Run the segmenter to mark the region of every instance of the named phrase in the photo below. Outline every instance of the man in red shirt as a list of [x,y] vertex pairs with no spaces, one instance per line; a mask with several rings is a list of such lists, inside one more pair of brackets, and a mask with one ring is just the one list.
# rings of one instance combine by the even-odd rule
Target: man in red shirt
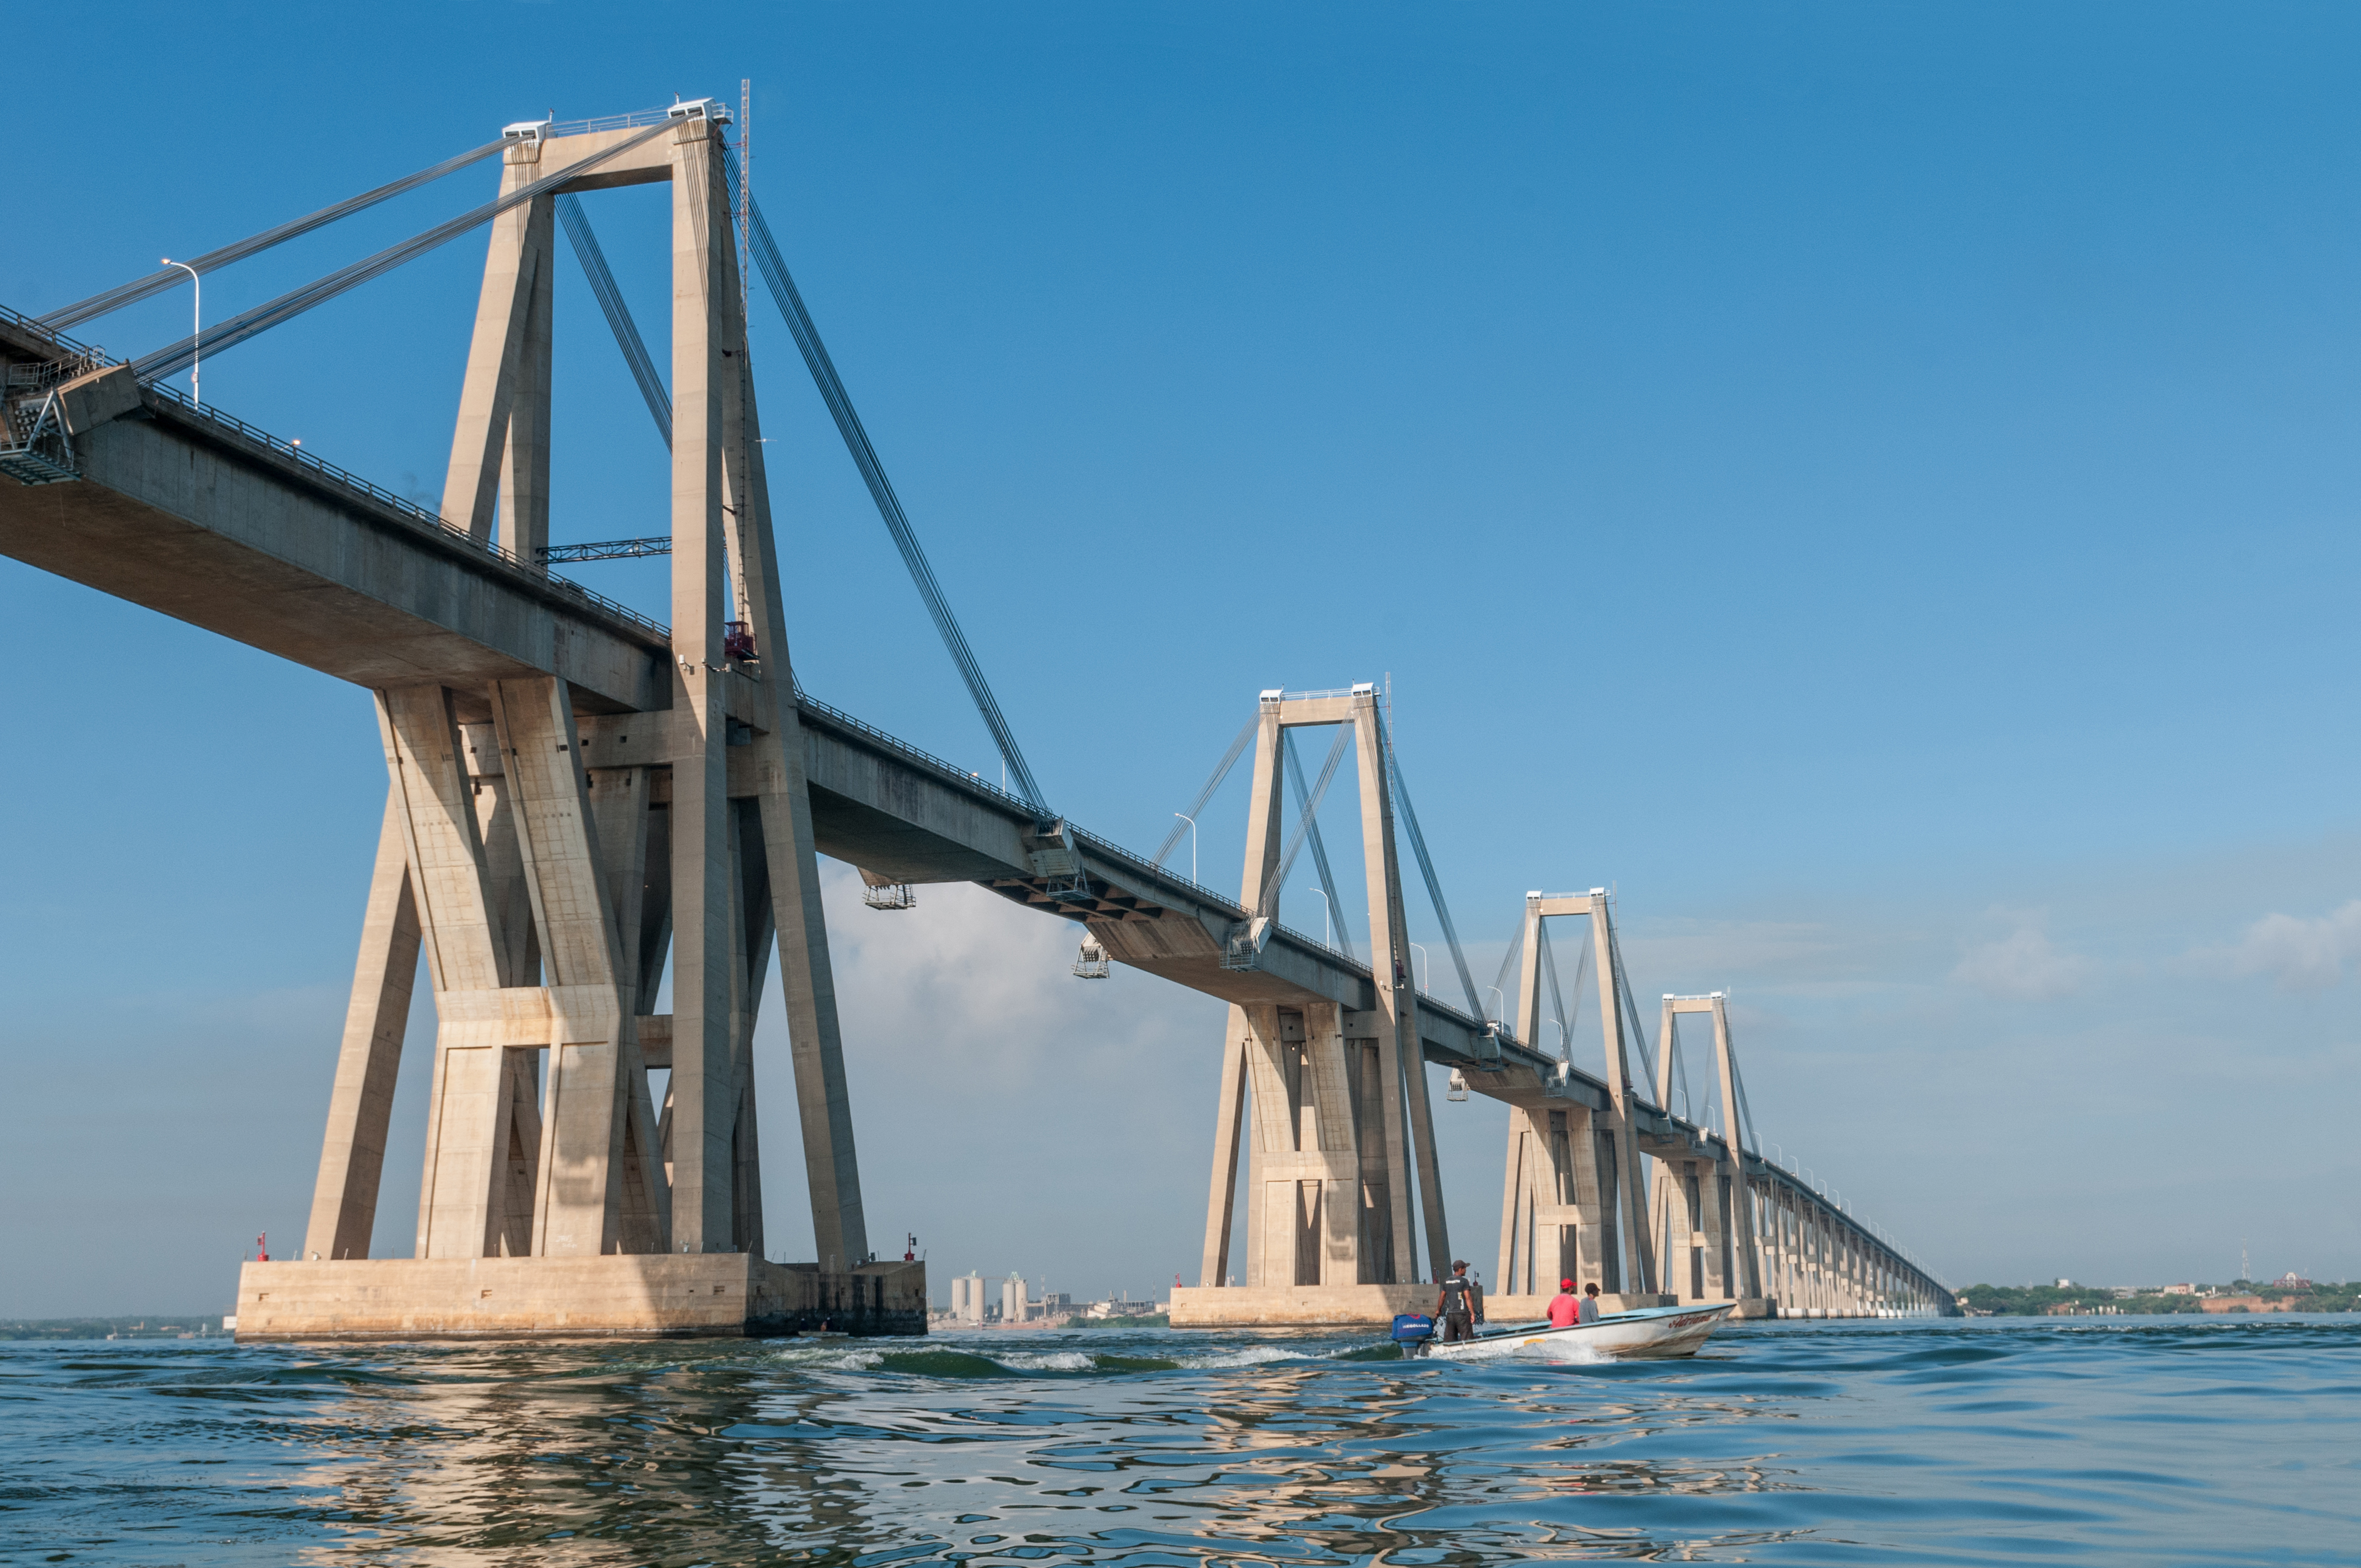
[[1551,1300],[1547,1311],[1548,1321],[1553,1329],[1573,1326],[1580,1321],[1580,1299],[1576,1294],[1576,1282],[1570,1278],[1561,1281],[1561,1292]]

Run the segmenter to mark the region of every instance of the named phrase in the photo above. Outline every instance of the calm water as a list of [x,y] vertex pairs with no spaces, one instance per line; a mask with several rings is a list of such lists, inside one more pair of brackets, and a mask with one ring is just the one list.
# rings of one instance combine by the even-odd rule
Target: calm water
[[2361,1320],[2255,1319],[1741,1325],[1688,1363],[1444,1365],[1350,1358],[1367,1337],[1128,1332],[946,1335],[924,1342],[318,1350],[180,1343],[0,1345],[0,1562],[126,1564],[379,1563],[483,1564],[1010,1563],[1462,1563],[1609,1557],[1789,1563],[2361,1563]]

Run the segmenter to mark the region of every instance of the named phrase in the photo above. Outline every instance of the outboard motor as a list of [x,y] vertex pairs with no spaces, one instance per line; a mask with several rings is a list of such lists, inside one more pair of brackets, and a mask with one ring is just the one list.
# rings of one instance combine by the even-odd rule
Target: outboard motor
[[1403,1354],[1407,1357],[1423,1354],[1433,1333],[1433,1319],[1425,1315],[1408,1313],[1397,1315],[1393,1320],[1392,1337],[1400,1346]]

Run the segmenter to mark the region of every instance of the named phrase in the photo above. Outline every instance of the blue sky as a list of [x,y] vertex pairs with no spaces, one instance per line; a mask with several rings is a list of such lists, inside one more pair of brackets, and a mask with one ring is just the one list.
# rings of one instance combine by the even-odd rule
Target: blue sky
[[[2360,1067],[2346,968],[2361,952],[2354,628],[2357,18],[2333,5],[805,5],[719,13],[701,30],[632,6],[142,6],[16,16],[11,39],[84,93],[28,159],[0,237],[0,302],[35,313],[471,147],[513,118],[601,114],[754,85],[753,184],[1044,788],[1093,830],[1152,848],[1265,688],[1392,678],[1403,760],[1478,977],[1495,967],[1526,888],[1615,885],[1639,991],[1732,989],[1757,1123],[1954,1280],[2227,1278],[2245,1237],[2257,1271],[2361,1276],[2348,1109]],[[0,1245],[51,1266],[0,1278],[0,1312],[206,1309],[225,1300],[242,1240],[301,1232],[383,783],[363,693],[0,561],[13,874],[0,881],[0,967],[16,996],[0,1045],[20,1086]],[[1066,979],[1067,933],[957,888],[904,916],[864,912],[835,902],[872,1225],[919,1232],[939,1270],[1026,1268],[1092,1292],[1194,1277],[1220,1010],[1134,974],[1094,989]],[[817,695],[980,770],[991,749],[775,318],[754,334],[800,676]],[[439,491],[483,250],[475,235],[208,365],[207,400],[397,489]],[[572,264],[560,276],[555,532],[579,541],[660,531],[663,452]],[[209,279],[208,317],[250,305],[485,197],[481,168]],[[663,364],[665,240],[660,192],[594,197],[599,236]],[[1497,1109],[1441,1105],[1457,1247],[1488,1266],[1499,1191]],[[82,329],[129,354],[186,331],[181,292]],[[1245,806],[1235,784],[1204,819],[1206,881],[1235,874]],[[775,1097],[769,1209],[785,1251],[802,1197]],[[583,565],[589,585],[661,609],[658,568]],[[379,1246],[406,1242],[415,1155],[396,1149]],[[406,1117],[423,1093],[423,1029],[404,1074]]]

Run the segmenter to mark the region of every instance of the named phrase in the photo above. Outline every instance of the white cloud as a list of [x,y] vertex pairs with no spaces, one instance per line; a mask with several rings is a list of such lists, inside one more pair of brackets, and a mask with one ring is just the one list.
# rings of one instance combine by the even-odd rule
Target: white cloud
[[2014,1000],[2051,1000],[2075,992],[2096,973],[2097,965],[2088,958],[2056,946],[2037,921],[2026,921],[2006,938],[1971,948],[1952,970],[1952,979],[1993,996]]
[[2361,957],[2361,900],[2356,900],[2327,915],[2306,919],[2276,913],[2252,923],[2238,944],[2224,954],[2232,972],[2242,975],[2268,974],[2280,988],[2294,991],[2322,990],[2343,981],[2346,963]]

